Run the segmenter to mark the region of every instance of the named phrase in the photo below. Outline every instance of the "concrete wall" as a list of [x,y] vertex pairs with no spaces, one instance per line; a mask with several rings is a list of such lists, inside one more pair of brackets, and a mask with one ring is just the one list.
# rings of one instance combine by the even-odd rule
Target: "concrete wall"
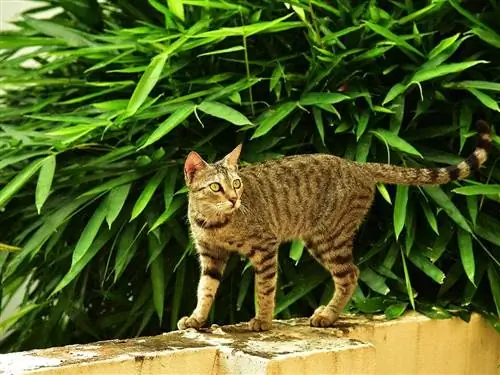
[[335,329],[310,328],[305,319],[274,322],[274,327],[270,332],[258,333],[250,332],[245,324],[221,327],[213,327],[202,332],[191,330],[173,332],[154,337],[108,341],[85,345],[78,345],[19,353],[0,355],[0,374],[8,375],[101,375],[110,374],[133,375],[191,374],[223,375],[238,374],[306,375],[333,374],[399,375],[403,374],[422,375],[462,374],[500,375],[500,335],[478,315],[473,315],[469,324],[459,319],[433,320],[415,313],[408,313],[398,320],[387,321],[381,316],[370,318],[362,316],[342,316]]

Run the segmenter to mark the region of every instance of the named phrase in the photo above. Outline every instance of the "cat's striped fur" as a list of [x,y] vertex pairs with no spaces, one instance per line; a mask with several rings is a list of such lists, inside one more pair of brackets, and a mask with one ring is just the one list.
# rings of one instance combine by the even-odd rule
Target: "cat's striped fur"
[[190,327],[198,328],[205,323],[230,253],[237,252],[249,258],[255,270],[255,283],[258,299],[258,310],[254,319],[250,320],[250,328],[255,331],[268,330],[271,326],[276,288],[277,272],[277,251],[280,243],[294,239],[302,239],[313,257],[332,274],[335,286],[335,293],[328,305],[317,308],[310,320],[311,326],[326,327],[334,323],[356,287],[359,271],[353,262],[352,247],[355,233],[367,214],[373,201],[377,181],[392,184],[442,184],[466,177],[486,161],[491,142],[488,125],[480,120],[478,124],[479,138],[477,148],[466,160],[455,166],[434,169],[426,168],[414,169],[374,163],[361,164],[330,155],[320,154],[292,156],[247,166],[238,170],[237,166],[241,145],[222,160],[213,164],[208,164],[195,152],[190,153],[185,164],[185,176],[189,191],[189,210],[188,215],[195,244],[201,262],[201,275],[197,295],[197,305],[191,316],[182,318],[178,323],[179,330]]

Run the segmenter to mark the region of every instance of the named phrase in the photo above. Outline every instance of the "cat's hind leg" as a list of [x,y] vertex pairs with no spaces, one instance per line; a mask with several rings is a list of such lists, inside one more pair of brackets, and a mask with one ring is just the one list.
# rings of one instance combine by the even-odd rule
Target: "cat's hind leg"
[[306,238],[306,245],[311,254],[332,276],[335,287],[335,291],[332,298],[326,306],[319,306],[310,319],[310,325],[317,327],[329,327],[334,324],[345,305],[349,301],[357,286],[357,282],[359,275],[359,268],[353,263],[352,246],[354,236],[359,225],[359,221],[355,221],[348,225],[343,226],[337,231],[332,232],[319,230],[318,232]]

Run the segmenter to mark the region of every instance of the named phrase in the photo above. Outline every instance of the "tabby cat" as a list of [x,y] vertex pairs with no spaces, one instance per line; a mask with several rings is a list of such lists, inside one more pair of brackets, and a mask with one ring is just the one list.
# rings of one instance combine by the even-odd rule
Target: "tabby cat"
[[333,325],[356,287],[359,271],[353,261],[352,249],[355,233],[368,213],[374,198],[376,183],[421,185],[426,184],[443,184],[466,177],[486,161],[491,142],[488,124],[478,121],[479,140],[476,149],[468,158],[457,165],[444,168],[408,168],[376,163],[358,163],[327,154],[297,155],[246,166],[239,170],[237,165],[241,150],[241,144],[221,160],[209,165],[195,152],[190,153],[185,162],[185,178],[189,191],[188,215],[195,246],[200,258],[201,274],[197,292],[197,305],[191,316],[179,319],[178,329],[199,328],[206,322],[230,253],[237,252],[249,259],[254,269],[258,308],[255,317],[248,323],[252,331],[270,330],[274,310],[277,276],[277,251],[280,243],[297,239],[304,241],[311,255],[332,275],[335,286],[334,295],[327,305],[317,308],[310,319],[310,324],[315,327],[328,327]]

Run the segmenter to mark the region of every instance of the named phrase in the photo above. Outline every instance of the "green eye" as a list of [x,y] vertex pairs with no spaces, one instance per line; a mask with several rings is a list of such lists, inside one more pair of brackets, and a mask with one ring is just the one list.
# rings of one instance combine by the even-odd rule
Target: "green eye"
[[222,188],[220,184],[218,183],[211,183],[209,186],[210,189],[214,192],[218,192],[222,190]]
[[233,181],[233,185],[235,189],[236,188],[237,189],[241,187],[241,180],[239,179],[237,179]]

